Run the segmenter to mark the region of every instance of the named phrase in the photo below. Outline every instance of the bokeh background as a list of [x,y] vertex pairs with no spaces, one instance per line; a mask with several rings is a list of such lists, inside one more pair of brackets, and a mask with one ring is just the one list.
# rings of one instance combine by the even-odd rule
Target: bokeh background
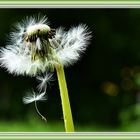
[[[105,131],[140,131],[140,9],[0,9],[0,46],[3,47],[7,44],[9,34],[14,24],[20,21],[27,16],[42,14],[47,16],[52,28],[56,28],[60,26],[64,26],[66,30],[81,23],[85,23],[92,32],[92,38],[87,50],[80,60],[74,65],[65,69],[66,78],[68,86],[69,94],[75,127],[76,131],[88,132]],[[34,104],[24,105],[22,101],[22,98],[28,90],[36,87],[38,83],[34,78],[23,76],[15,76],[7,73],[5,69],[0,68],[0,131],[42,131],[49,132],[64,131],[62,110],[61,109],[61,103],[57,78],[54,72],[54,80],[47,89],[47,94],[48,100],[45,102],[38,102],[38,107],[40,111],[47,119],[47,123],[42,120],[38,115],[35,109]]]

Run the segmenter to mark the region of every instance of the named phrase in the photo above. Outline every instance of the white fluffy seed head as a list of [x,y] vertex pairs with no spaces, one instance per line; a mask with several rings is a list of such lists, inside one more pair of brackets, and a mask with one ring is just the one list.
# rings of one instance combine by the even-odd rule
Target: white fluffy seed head
[[37,94],[39,93],[35,93],[34,90],[32,93],[30,92],[29,91],[25,97],[23,97],[23,103],[26,104],[27,104],[38,101],[45,101],[46,99],[46,97],[45,92],[41,93]]
[[[61,28],[56,29],[56,33],[55,35],[53,30],[47,35],[51,37],[45,41],[46,37],[45,35],[45,38],[38,37],[36,34],[39,28],[41,34],[46,33],[46,32],[51,30],[49,26],[48,27],[48,22],[46,17],[39,18],[37,19],[33,17],[29,17],[31,18],[25,18],[27,19],[22,22],[17,24],[16,26],[16,30],[10,34],[10,45],[8,45],[0,50],[0,62],[1,66],[7,69],[7,71],[13,74],[18,75],[26,75],[35,76],[48,70],[51,69],[53,70],[55,66],[60,64],[61,62],[64,66],[68,66],[74,63],[78,60],[80,56],[86,49],[90,39],[91,39],[91,32],[89,32],[87,26],[82,24],[76,27],[72,27],[69,31],[65,31],[64,28],[60,27]],[[52,39],[51,35],[53,35]],[[25,38],[27,38],[27,42]]]

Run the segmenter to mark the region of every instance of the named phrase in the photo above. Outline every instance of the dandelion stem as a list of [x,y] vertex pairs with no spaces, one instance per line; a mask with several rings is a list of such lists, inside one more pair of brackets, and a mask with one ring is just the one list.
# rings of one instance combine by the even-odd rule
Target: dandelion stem
[[62,105],[63,114],[65,127],[66,132],[74,132],[74,127],[72,115],[71,110],[69,99],[67,86],[65,76],[64,70],[62,64],[59,65],[61,66],[56,66],[57,75],[59,84],[60,92],[61,99]]

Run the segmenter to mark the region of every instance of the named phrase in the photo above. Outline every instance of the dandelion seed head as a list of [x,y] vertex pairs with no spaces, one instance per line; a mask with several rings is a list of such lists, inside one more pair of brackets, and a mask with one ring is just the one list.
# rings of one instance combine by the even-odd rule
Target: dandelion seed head
[[8,72],[17,75],[24,75],[35,76],[39,74],[39,73],[43,73],[50,70],[53,72],[56,65],[59,65],[61,62],[64,66],[68,66],[73,64],[78,61],[81,55],[86,49],[88,45],[91,38],[91,32],[89,32],[88,28],[85,24],[81,24],[78,26],[70,28],[67,32],[63,27],[61,27],[55,30],[50,27],[47,20],[46,16],[40,17],[38,16],[37,18],[33,17],[28,17],[21,22],[16,24],[14,31],[12,33],[11,32],[9,37],[11,41],[9,41],[9,45],[8,45],[0,50],[0,65],[5,68],[6,68]]

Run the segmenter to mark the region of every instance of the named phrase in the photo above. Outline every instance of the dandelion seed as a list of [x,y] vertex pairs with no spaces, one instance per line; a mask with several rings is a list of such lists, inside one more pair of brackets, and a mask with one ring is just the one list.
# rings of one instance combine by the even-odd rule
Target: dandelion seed
[[47,83],[48,85],[52,80],[53,82],[53,76],[52,78],[53,74],[49,74],[47,73],[43,76],[37,76],[36,78],[40,83],[38,86],[39,91],[43,91],[46,92],[47,87]]
[[81,53],[85,51],[91,37],[91,33],[88,31],[88,27],[86,25],[82,24],[76,27],[72,27],[69,31],[64,31],[64,28],[61,27],[55,30],[51,28],[48,24],[48,20],[45,16],[41,18],[39,16],[37,19],[33,17],[28,18],[28,17],[20,23],[16,24],[15,29],[15,31],[11,33],[9,38],[10,42],[9,41],[10,44],[0,50],[0,60],[1,66],[7,69],[7,71],[16,75],[26,75],[35,76],[39,74],[39,73],[43,73],[49,70],[53,71],[55,66],[60,64],[61,62],[64,66],[68,66],[76,62],[79,58]]
[[37,101],[45,101],[46,99],[46,97],[45,92],[40,94],[37,94],[33,91],[31,94],[30,92],[28,93],[27,94],[24,98],[23,96],[23,100],[24,104],[28,104],[34,102],[35,103],[35,107],[37,112],[39,115],[40,117],[41,115],[42,119],[46,121],[46,119],[40,112],[37,106]]
[[31,92],[33,93],[30,92],[29,91],[25,97],[23,97],[23,102],[26,104],[33,103],[31,102],[38,101],[45,101],[46,99],[46,97],[45,92],[38,94],[33,91]]

